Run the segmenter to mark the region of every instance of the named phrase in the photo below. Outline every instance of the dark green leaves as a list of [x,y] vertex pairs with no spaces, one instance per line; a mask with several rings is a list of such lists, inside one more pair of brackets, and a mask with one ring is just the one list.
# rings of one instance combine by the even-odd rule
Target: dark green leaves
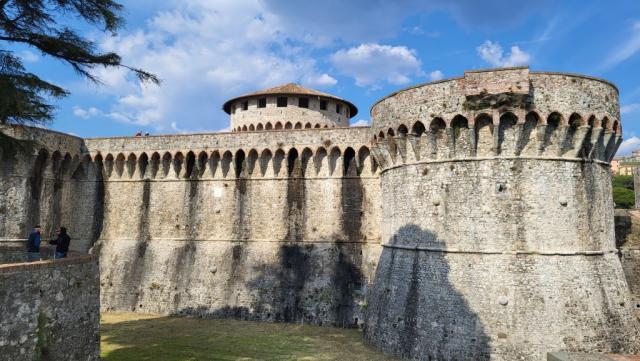
[[[121,56],[112,52],[103,53],[98,51],[94,43],[80,35],[61,21],[67,19],[74,21],[79,19],[113,34],[125,23],[122,14],[123,6],[112,0],[0,0],[0,43],[23,44],[37,49],[42,53],[66,62],[82,77],[98,83],[100,79],[96,78],[92,71],[96,66],[111,67],[123,67],[132,71],[140,81],[159,84],[159,80],[154,74],[121,63]],[[9,51],[0,49],[0,124],[14,123],[21,124],[41,124],[50,121],[53,117],[54,107],[47,102],[47,98],[57,98],[69,95],[65,90],[53,84],[44,81],[34,74],[26,72],[19,58]]]

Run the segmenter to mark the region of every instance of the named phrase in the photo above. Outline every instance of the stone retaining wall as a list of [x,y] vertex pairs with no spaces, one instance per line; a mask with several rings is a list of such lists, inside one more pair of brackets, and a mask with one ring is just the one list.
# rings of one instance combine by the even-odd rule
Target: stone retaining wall
[[80,256],[61,260],[52,260],[29,263],[0,264],[0,305],[3,315],[0,319],[0,353],[2,359],[17,361],[28,360],[99,360],[99,290],[98,262],[95,256]]

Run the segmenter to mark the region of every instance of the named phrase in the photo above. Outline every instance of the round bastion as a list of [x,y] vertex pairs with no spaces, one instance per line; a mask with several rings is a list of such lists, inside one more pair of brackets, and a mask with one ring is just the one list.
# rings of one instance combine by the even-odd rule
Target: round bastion
[[365,339],[385,352],[410,359],[439,360],[540,360],[553,351],[610,352],[638,352],[638,330],[621,265],[615,250],[610,162],[622,140],[617,87],[605,81],[580,75],[530,72],[527,67],[466,72],[463,77],[421,85],[396,92],[376,103],[372,109],[372,152],[381,169],[382,218],[381,233],[383,249],[366,313]]
[[306,88],[293,83],[279,86],[247,94],[231,99],[224,103],[223,110],[230,115],[231,125],[231,130],[235,132],[289,129],[299,129],[345,127],[349,127],[349,119],[357,114],[357,108],[350,102],[329,94]]

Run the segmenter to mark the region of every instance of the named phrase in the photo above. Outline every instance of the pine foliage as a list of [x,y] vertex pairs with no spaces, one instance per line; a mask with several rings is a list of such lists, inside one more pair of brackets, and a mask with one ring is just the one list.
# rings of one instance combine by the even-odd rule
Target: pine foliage
[[9,49],[14,45],[21,44],[37,49],[44,55],[58,59],[70,65],[80,76],[93,82],[101,83],[92,71],[96,67],[123,67],[132,71],[141,81],[159,84],[159,80],[154,74],[123,64],[119,55],[112,52],[103,53],[97,50],[95,43],[80,35],[66,23],[63,19],[81,20],[106,32],[114,34],[123,26],[124,22],[122,5],[113,0],[0,0],[0,124],[45,124],[53,118],[55,108],[48,102],[52,99],[59,98],[69,95],[66,90],[26,71],[19,56]]

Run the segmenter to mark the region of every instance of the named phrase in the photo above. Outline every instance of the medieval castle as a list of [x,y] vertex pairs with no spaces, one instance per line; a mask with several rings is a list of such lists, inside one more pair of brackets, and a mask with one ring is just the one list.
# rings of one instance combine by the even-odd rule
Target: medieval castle
[[37,142],[33,154],[4,149],[0,157],[0,242],[22,242],[31,225],[41,223],[48,235],[56,224],[67,225],[78,251],[91,251],[99,260],[100,309],[306,323],[363,328],[366,341],[387,353],[419,360],[541,360],[549,350],[638,352],[637,295],[631,296],[615,246],[609,163],[622,140],[617,87],[605,81],[575,74],[532,72],[526,67],[467,72],[461,77],[419,85],[393,93],[371,107],[371,127],[349,127],[349,121],[359,110],[347,100],[291,84],[243,95],[225,102],[223,109],[230,115],[232,132],[224,133],[84,139],[38,128],[4,127],[1,131],[15,138]]

